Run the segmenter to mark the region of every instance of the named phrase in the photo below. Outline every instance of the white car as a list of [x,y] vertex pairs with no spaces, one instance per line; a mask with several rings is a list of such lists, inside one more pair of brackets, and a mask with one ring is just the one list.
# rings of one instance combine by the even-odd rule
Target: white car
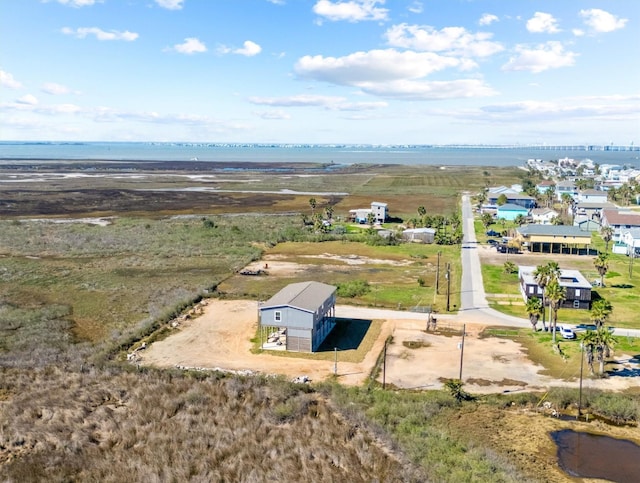
[[565,327],[560,326],[562,327],[559,327],[559,331],[561,335],[564,339],[573,339],[577,338],[575,333],[572,329]]

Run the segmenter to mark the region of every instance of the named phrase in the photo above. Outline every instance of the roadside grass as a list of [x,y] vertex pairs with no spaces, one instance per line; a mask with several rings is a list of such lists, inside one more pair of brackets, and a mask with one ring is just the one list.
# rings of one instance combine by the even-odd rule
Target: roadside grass
[[[604,279],[605,286],[592,288],[592,301],[603,297],[612,303],[613,311],[608,320],[609,325],[624,328],[640,328],[640,320],[637,316],[640,311],[640,266],[633,270],[630,264],[631,260],[624,255],[609,253],[609,269]],[[503,273],[503,264],[482,260],[482,271],[486,294],[515,294],[519,293],[517,274],[511,275]],[[591,282],[599,280],[600,276],[594,266],[594,256],[565,256],[560,263],[561,268],[578,270]],[[528,318],[523,304],[505,303],[503,299],[497,297],[493,298],[489,297],[490,306],[506,314],[524,318]],[[577,324],[590,322],[590,313],[586,310],[560,309],[558,316],[558,323]],[[548,262],[552,254],[536,254],[526,253],[527,258],[535,257],[540,263],[533,262],[534,266]],[[592,234],[592,247],[604,251],[605,247],[604,242],[598,234]],[[476,230],[483,229],[476,221]],[[514,264],[519,260],[515,258]]]
[[[234,275],[220,284],[219,291],[229,298],[254,298],[266,300],[289,283],[312,280],[335,285],[358,279],[366,280],[370,287],[370,292],[349,299],[339,298],[338,303],[409,310],[413,308],[430,306],[438,312],[446,312],[446,264],[451,263],[450,309],[455,310],[459,303],[461,266],[459,245],[447,246],[416,244],[402,244],[395,246],[372,246],[357,242],[341,241],[328,241],[323,243],[303,242],[288,242],[280,243],[265,252],[266,257],[275,257],[278,261],[298,264],[298,270],[285,275],[252,277]],[[440,257],[439,291],[435,293],[439,251]]]
[[[541,374],[548,375],[557,379],[572,380],[579,379],[581,354],[580,339],[580,332],[577,339],[571,340],[563,339],[558,333],[556,340],[558,350],[554,349],[551,333],[540,330],[534,332],[530,329],[517,329],[509,327],[488,327],[482,332],[481,337],[502,337],[510,339],[522,345],[533,362],[542,366]],[[631,356],[640,355],[640,338],[616,336],[617,343],[614,348],[614,354],[627,354]],[[583,377],[588,378],[588,369],[585,361]],[[608,371],[616,365],[610,362],[607,366]]]

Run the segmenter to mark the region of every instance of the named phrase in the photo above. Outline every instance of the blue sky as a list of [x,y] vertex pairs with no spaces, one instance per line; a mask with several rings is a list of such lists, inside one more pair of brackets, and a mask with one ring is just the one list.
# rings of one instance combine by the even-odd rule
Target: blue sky
[[640,144],[640,0],[173,0],[0,0],[0,140],[150,141],[415,144],[485,143],[490,144],[541,143],[554,144],[607,143]]

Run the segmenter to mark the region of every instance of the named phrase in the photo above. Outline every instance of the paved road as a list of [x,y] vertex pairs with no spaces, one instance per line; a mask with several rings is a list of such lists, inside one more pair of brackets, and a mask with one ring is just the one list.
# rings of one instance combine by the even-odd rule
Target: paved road
[[[462,258],[461,307],[457,314],[436,314],[439,320],[457,323],[475,323],[489,325],[516,327],[531,327],[529,320],[504,314],[489,307],[485,294],[479,254],[477,248],[474,225],[474,218],[469,195],[465,194],[462,198],[462,219],[463,227]],[[393,319],[411,319],[426,320],[426,315],[412,312],[348,306],[339,306],[336,311],[342,317]],[[640,330],[628,329],[615,329],[614,334],[620,336],[640,337]]]

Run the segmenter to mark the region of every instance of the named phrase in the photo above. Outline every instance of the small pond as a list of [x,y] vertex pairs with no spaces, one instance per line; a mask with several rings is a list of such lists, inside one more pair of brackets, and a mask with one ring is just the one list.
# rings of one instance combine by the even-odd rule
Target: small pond
[[550,433],[558,448],[558,461],[561,468],[571,476],[587,478],[599,478],[621,483],[636,483],[640,481],[640,446],[631,441],[617,439],[610,437],[566,429]]

